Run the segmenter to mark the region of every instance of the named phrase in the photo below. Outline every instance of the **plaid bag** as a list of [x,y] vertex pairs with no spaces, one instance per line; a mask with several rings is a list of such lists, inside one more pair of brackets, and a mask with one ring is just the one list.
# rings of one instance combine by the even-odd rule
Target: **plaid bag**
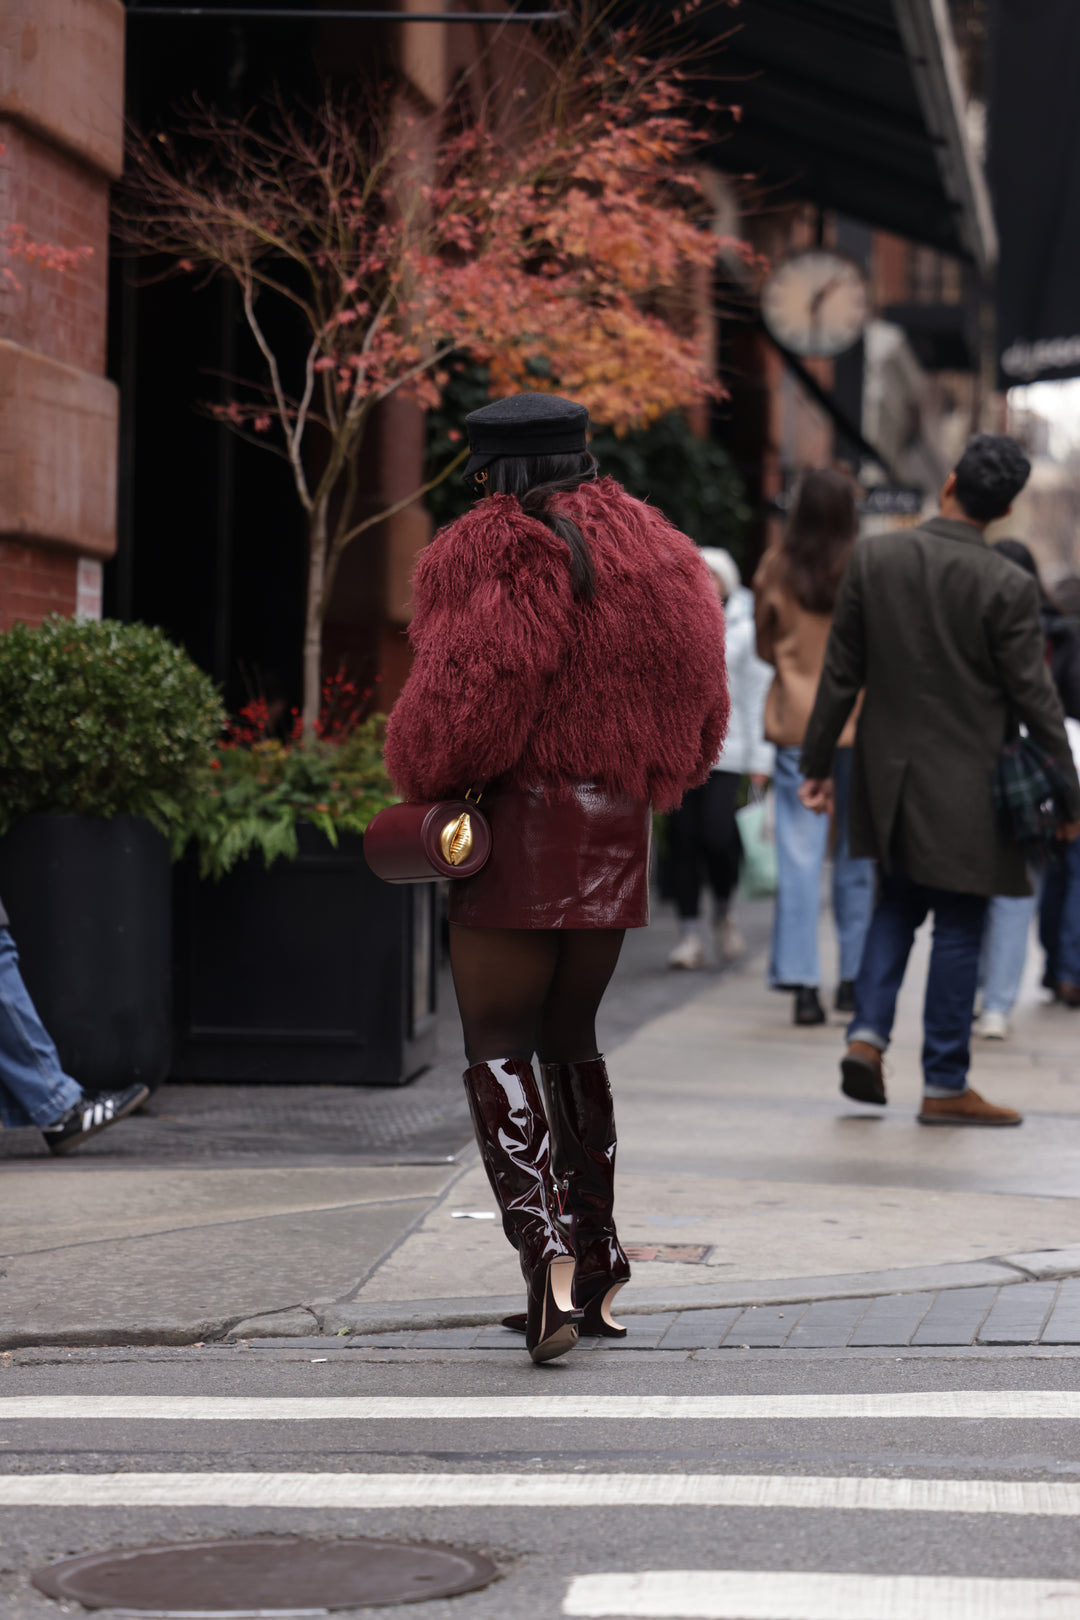
[[1039,749],[1030,738],[1021,736],[1004,746],[998,758],[993,784],[994,800],[1007,838],[1022,847],[1032,860],[1044,860],[1058,850],[1057,828],[1060,821],[1066,819],[1069,796],[1068,783],[1054,760]]

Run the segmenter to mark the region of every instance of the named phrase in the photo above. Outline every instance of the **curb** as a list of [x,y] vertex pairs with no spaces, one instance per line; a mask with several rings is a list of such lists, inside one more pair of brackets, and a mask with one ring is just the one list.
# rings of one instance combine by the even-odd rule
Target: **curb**
[[[232,1316],[194,1323],[76,1324],[66,1328],[29,1326],[0,1331],[0,1351],[50,1347],[79,1348],[186,1346],[231,1340],[341,1338],[370,1334],[488,1326],[521,1307],[520,1295],[470,1296],[363,1303],[294,1302],[254,1317]],[[669,1290],[645,1289],[620,1304],[619,1316],[646,1316],[688,1311],[785,1304],[1016,1284],[1080,1276],[1080,1246],[991,1257],[977,1261],[826,1276],[722,1283]]]
[[[1080,1275],[1080,1248],[990,1258],[978,1261],[827,1276],[723,1283],[668,1290],[650,1289],[620,1296],[619,1317],[643,1316],[688,1311],[787,1304],[1015,1284]],[[459,1297],[330,1306],[321,1315],[323,1334],[337,1336],[486,1326],[498,1323],[503,1315],[521,1309],[521,1297],[512,1296],[477,1298]],[[246,1329],[258,1326],[260,1318],[242,1324]]]

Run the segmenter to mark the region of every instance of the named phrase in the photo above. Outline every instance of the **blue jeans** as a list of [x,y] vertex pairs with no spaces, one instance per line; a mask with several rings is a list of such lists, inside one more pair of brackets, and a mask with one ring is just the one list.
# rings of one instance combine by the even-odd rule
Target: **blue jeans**
[[1026,961],[1031,922],[1037,903],[1037,893],[1024,897],[997,895],[990,900],[983,940],[978,980],[983,993],[984,1010],[1009,1015],[1018,997]]
[[1065,845],[1063,856],[1050,862],[1045,871],[1040,910],[1040,938],[1046,953],[1048,974],[1057,982],[1080,984],[1080,841]]
[[[798,748],[779,748],[774,769],[778,881],[768,982],[774,987],[820,985],[818,930],[821,899],[821,873],[828,849],[829,819],[807,810],[797,799],[801,779]],[[838,749],[834,757],[837,837],[834,855],[832,902],[840,949],[840,979],[853,980],[858,972],[874,900],[874,862],[850,857],[848,825],[852,750]]]
[[922,1061],[925,1090],[930,1095],[964,1092],[970,1063],[970,1038],[981,945],[988,906],[988,898],[919,885],[894,867],[892,873],[882,874],[878,901],[872,918],[855,990],[856,1012],[847,1032],[848,1041],[861,1040],[885,1051],[891,1037],[897,999],[916,931],[931,910],[934,914],[934,934],[924,1007]]
[[17,950],[9,928],[0,926],[0,1121],[8,1128],[51,1125],[83,1097],[81,1086],[62,1071],[55,1045],[39,1019],[19,971]]

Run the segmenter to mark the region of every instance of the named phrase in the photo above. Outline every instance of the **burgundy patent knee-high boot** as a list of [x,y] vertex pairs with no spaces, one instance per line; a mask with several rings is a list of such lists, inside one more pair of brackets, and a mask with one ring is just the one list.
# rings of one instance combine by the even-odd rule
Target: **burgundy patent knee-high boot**
[[[552,1137],[554,1177],[565,1185],[565,1212],[570,1218],[570,1240],[576,1257],[575,1304],[584,1313],[580,1333],[589,1336],[624,1337],[627,1329],[614,1321],[610,1313],[614,1297],[630,1278],[631,1267],[617,1237],[613,1216],[616,1142],[613,1101],[604,1060],[601,1056],[585,1062],[540,1064]],[[521,1315],[505,1318],[505,1325],[522,1331],[526,1319]]]
[[474,1064],[464,1074],[465,1088],[484,1165],[502,1215],[504,1232],[517,1251],[527,1286],[526,1345],[535,1363],[562,1355],[577,1343],[580,1314],[573,1302],[574,1254],[556,1221],[550,1133],[531,1063],[514,1058]]

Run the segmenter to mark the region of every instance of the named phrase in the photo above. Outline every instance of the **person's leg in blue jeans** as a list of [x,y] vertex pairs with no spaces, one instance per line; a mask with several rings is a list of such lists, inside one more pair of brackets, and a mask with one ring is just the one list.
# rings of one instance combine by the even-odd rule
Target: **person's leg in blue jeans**
[[[1027,956],[1031,922],[1037,902],[1037,894],[1029,896],[994,896],[990,902],[982,941],[978,980],[983,993],[983,1015],[991,1014],[994,1021],[987,1021],[988,1030],[997,1027],[996,1019],[1008,1020],[1018,996]],[[1001,1035],[1007,1034],[1007,1027],[1001,1026]]]
[[952,1097],[967,1090],[970,1061],[970,1037],[982,938],[988,906],[987,897],[936,890],[933,894],[934,931],[924,1010],[924,1042],[922,1056],[925,1097]]
[[818,987],[820,980],[818,941],[821,872],[827,848],[828,818],[807,810],[797,799],[801,778],[798,748],[777,749],[774,777],[778,882],[772,937],[769,983],[774,988]]
[[1045,869],[1039,905],[1039,929],[1040,941],[1046,956],[1044,978],[1045,987],[1056,987],[1061,975],[1059,968],[1059,949],[1062,918],[1068,881],[1068,873],[1064,856],[1049,861]]
[[853,749],[840,747],[834,754],[833,773],[836,807],[836,832],[833,865],[833,907],[839,942],[839,978],[845,986],[854,981],[859,971],[875,900],[876,870],[874,861],[864,858],[853,858],[850,853],[849,812]]
[[1080,1006],[1080,841],[1066,844],[1063,862],[1058,863],[1063,869],[1064,876],[1056,956],[1056,974],[1062,998],[1068,1006]]
[[35,1127],[42,1131],[52,1154],[68,1153],[129,1114],[149,1096],[148,1088],[141,1082],[88,1098],[79,1083],[63,1071],[55,1045],[38,1015],[20,973],[16,946],[9,928],[0,925],[0,1120],[5,1128]]
[[9,929],[0,926],[0,1119],[7,1128],[50,1126],[83,1099],[83,1091],[76,1081],[64,1073],[53,1041],[42,1024],[20,975],[16,945]]
[[849,1048],[841,1064],[842,1092],[858,1101],[882,1106],[886,1101],[880,1057],[891,1039],[897,999],[916,931],[930,910],[935,911],[934,934],[924,1005],[923,1100],[918,1119],[923,1125],[1014,1126],[1022,1122],[1018,1112],[989,1103],[968,1086],[971,1025],[981,944],[988,903],[987,897],[934,889],[914,883],[904,872],[895,869],[884,875],[856,985],[856,1013],[848,1029]]
[[878,898],[871,918],[859,971],[855,983],[856,1010],[847,1031],[847,1042],[861,1042],[883,1053],[888,1047],[895,1017],[896,1003],[917,929],[926,918],[930,905],[930,891],[912,882],[905,874],[894,867],[892,872],[882,873]]

